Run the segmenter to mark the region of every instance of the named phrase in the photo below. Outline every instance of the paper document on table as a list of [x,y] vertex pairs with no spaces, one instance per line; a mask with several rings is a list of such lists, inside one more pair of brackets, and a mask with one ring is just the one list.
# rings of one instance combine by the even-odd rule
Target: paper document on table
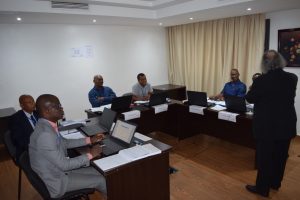
[[63,138],[68,139],[81,139],[86,137],[80,132],[79,131],[66,133],[64,133],[69,131],[61,131],[60,134],[61,134]]
[[106,108],[110,109],[111,108],[111,104],[108,104],[103,106],[91,108],[90,110],[93,112],[103,112],[104,110],[104,108]]
[[71,120],[61,121],[59,124],[59,125],[64,127],[73,125],[78,124],[86,125],[86,120],[84,119],[78,119],[76,120]]
[[239,115],[240,114],[223,111],[220,111],[218,114],[218,119],[226,120],[227,121],[236,122],[236,118],[238,114]]
[[124,115],[124,120],[129,120],[137,118],[140,118],[141,114],[142,113],[138,110],[132,110],[134,111],[125,112],[121,113]]
[[202,115],[204,115],[204,109],[207,107],[198,106],[194,105],[190,105],[189,107],[189,111],[190,113],[194,113]]
[[95,165],[104,171],[106,171],[108,170],[130,162],[132,162],[119,154],[115,154],[115,155],[110,156],[96,160],[93,161]]
[[226,109],[224,106],[216,105],[210,108],[210,109],[218,111],[221,111]]
[[150,156],[155,155],[161,153],[161,150],[157,148],[151,144],[146,144],[144,145],[137,145],[133,147],[119,151],[118,155],[119,154],[122,155],[124,157],[128,160],[134,161],[140,159]]
[[96,160],[93,161],[95,165],[99,168],[104,171],[120,166],[133,161],[161,153],[161,150],[157,148],[151,144],[147,144],[143,145],[137,145],[133,147],[119,151],[119,153],[115,155],[110,156]]
[[144,104],[149,103],[149,100],[145,101],[143,101],[139,100],[141,101],[136,101],[133,103],[138,104]]
[[143,141],[144,142],[152,140],[153,139],[149,137],[144,135],[137,132],[134,134],[134,137]]
[[155,114],[167,111],[168,109],[168,104],[162,104],[160,105],[152,106],[154,109]]

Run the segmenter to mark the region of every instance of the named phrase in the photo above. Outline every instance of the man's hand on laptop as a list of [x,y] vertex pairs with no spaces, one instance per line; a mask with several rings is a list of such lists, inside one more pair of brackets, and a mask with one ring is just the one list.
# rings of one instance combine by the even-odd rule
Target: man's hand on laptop
[[91,144],[101,143],[100,142],[105,138],[104,134],[100,133],[99,133],[95,135],[91,137],[90,136]]

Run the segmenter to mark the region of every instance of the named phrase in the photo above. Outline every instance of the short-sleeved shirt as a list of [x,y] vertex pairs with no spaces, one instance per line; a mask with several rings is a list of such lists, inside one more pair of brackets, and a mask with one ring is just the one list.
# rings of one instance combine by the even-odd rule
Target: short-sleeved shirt
[[233,83],[233,81],[229,82],[226,83],[221,93],[224,95],[222,96],[233,96],[244,97],[246,93],[246,85],[239,80],[238,81],[234,81]]
[[[92,88],[88,94],[89,100],[93,108],[94,107],[99,107],[103,105],[106,105],[111,103],[113,98],[117,97],[116,96],[115,92],[109,87],[104,86],[100,88],[95,88],[97,87]],[[98,97],[104,97],[104,101],[103,99],[102,101],[98,100]]]
[[148,95],[149,93],[150,91],[152,94],[153,90],[150,84],[148,82],[144,87],[138,83],[137,83],[132,87],[132,91],[133,95],[141,97],[144,97]]

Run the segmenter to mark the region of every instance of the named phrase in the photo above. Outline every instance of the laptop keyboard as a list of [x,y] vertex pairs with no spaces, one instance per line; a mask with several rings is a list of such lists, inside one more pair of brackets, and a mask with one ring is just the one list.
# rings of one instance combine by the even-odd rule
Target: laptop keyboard
[[110,140],[103,140],[103,142],[107,148],[113,151],[117,152],[122,149],[123,149],[125,148],[121,145],[117,144],[117,143]]

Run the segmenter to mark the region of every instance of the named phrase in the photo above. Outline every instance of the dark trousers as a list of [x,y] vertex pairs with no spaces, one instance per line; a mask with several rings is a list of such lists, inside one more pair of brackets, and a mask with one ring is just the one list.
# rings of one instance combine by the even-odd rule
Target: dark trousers
[[257,160],[257,169],[258,169],[256,182],[256,186],[258,191],[268,193],[271,187],[274,188],[280,188],[284,173],[290,144],[290,138],[285,140],[275,140],[271,141],[263,140],[257,140],[256,152]]

